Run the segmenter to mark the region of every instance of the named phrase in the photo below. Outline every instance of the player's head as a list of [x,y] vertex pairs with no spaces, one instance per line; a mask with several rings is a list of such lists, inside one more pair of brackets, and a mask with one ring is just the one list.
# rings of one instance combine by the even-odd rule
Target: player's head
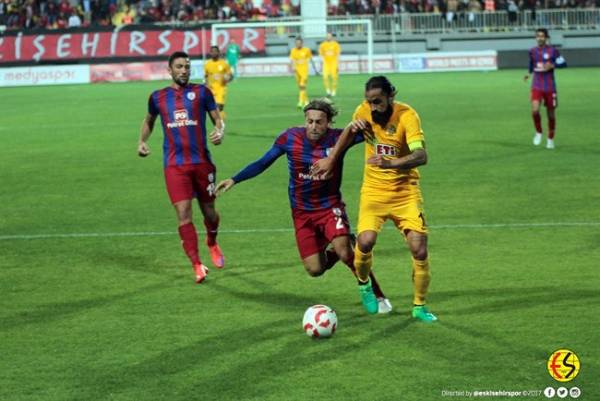
[[396,89],[385,76],[374,76],[368,80],[365,86],[365,99],[370,107],[373,121],[383,127],[386,125],[393,112],[393,104],[396,93]]
[[305,116],[305,127],[308,138],[312,140],[317,140],[325,134],[333,121],[334,117],[339,113],[331,101],[327,99],[314,99],[307,104],[303,109]]
[[180,86],[185,86],[188,82],[190,77],[191,69],[191,64],[190,59],[188,54],[182,51],[176,51],[169,56],[168,63],[168,70],[174,82]]
[[329,32],[328,32],[326,36],[326,40],[329,41],[333,41],[334,36],[333,33]]
[[545,28],[540,28],[536,29],[535,34],[536,41],[539,46],[544,46],[547,42],[550,37],[547,29]]
[[219,59],[220,55],[220,50],[218,46],[211,46],[210,51],[210,55],[211,59],[215,60],[215,61]]
[[303,39],[300,37],[296,37],[295,40],[295,47],[299,49],[302,48],[303,44]]

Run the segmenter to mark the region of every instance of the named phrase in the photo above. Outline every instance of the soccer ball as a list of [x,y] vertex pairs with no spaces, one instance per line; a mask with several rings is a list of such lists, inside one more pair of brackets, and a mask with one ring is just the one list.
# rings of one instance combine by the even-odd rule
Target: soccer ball
[[314,305],[309,307],[304,314],[303,321],[303,329],[309,337],[318,338],[324,338],[331,337],[335,332],[337,325],[337,316],[334,310],[325,305]]

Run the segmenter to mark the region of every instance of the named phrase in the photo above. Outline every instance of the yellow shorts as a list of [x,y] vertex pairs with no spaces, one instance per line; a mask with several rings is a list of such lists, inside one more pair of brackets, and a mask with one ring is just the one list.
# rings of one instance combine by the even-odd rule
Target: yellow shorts
[[409,231],[415,231],[421,233],[427,234],[427,229],[425,221],[423,206],[423,201],[418,182],[413,180],[401,186],[399,190],[395,191],[385,191],[363,187],[361,191],[358,224],[357,230],[359,234],[364,231],[375,231],[379,233],[386,219],[391,219],[399,230],[405,235]]
[[323,65],[323,71],[322,73],[324,78],[332,77],[333,79],[337,79],[338,77],[338,68],[337,64],[333,64],[333,65],[325,63]]
[[298,85],[299,86],[305,86],[307,85],[308,77],[308,72],[300,71],[301,72],[297,71],[295,73],[295,78]]
[[216,103],[218,104],[222,104],[224,105],[226,100],[227,88],[223,86],[220,86],[214,85],[210,87],[211,91],[212,92]]

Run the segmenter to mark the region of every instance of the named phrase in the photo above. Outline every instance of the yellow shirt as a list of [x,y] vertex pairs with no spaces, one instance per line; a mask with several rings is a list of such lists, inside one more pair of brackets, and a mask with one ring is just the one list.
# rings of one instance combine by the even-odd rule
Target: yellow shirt
[[228,63],[223,59],[216,60],[218,61],[209,60],[205,63],[204,67],[206,82],[209,87],[223,87],[227,84],[226,75],[231,73],[231,69]]
[[[363,119],[370,123],[375,134],[373,143],[365,143],[365,161],[372,156],[379,154],[391,159],[405,156],[410,153],[408,144],[419,141],[425,141],[419,117],[415,110],[406,104],[394,101],[393,112],[385,128],[373,122],[370,105],[365,101],[357,107],[352,120]],[[392,169],[384,169],[367,163],[364,171],[363,188],[383,190],[396,190],[410,179],[419,179],[419,174],[416,168],[406,170]]]
[[337,64],[338,58],[341,53],[341,49],[339,43],[336,41],[325,41],[320,44],[319,49],[319,55],[323,58],[323,62],[327,64]]
[[312,53],[310,49],[306,47],[299,49],[295,47],[291,51],[289,57],[292,61],[297,72],[308,73],[308,63],[312,57]]

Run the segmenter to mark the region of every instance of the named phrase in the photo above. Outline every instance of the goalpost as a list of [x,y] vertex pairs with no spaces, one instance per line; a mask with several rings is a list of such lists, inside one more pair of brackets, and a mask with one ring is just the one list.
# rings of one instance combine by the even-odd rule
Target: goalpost
[[305,39],[311,39],[315,38],[323,40],[325,37],[325,33],[329,30],[335,33],[344,31],[345,26],[352,29],[346,30],[345,34],[360,35],[364,36],[365,32],[367,45],[366,54],[368,74],[373,74],[373,34],[372,21],[368,19],[328,20],[316,19],[307,20],[272,22],[220,23],[213,24],[211,28],[211,45],[216,45],[219,34],[228,29],[247,28],[264,28],[267,36],[271,34],[281,36],[292,37],[301,36]]

